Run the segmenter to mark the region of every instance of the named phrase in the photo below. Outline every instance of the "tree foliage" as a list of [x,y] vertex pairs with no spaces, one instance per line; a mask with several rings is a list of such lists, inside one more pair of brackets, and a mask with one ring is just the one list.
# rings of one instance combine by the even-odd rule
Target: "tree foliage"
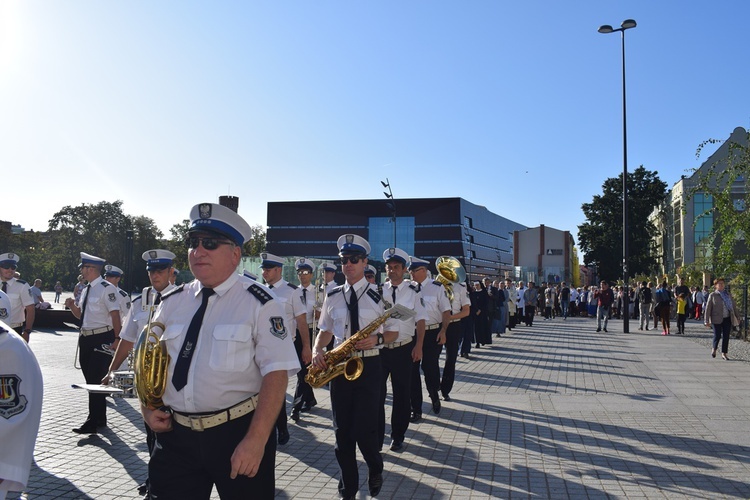
[[266,233],[262,225],[258,224],[258,225],[251,226],[251,238],[243,247],[243,252],[247,255],[258,256],[261,252],[265,251],[266,245]]
[[[747,283],[750,278],[750,262],[747,258],[747,247],[746,238],[750,231],[750,211],[746,210],[750,202],[750,186],[748,182],[750,178],[750,133],[746,132],[740,141],[730,141],[726,144],[728,154],[709,165],[700,166],[696,184],[688,193],[688,200],[698,193],[711,194],[714,206],[702,214],[695,214],[697,222],[701,216],[712,216],[713,220],[712,232],[708,244],[712,249],[705,261],[700,263],[705,266],[702,270],[710,270],[717,276],[721,276]],[[706,146],[725,142],[721,140],[710,139],[701,143],[696,153],[698,158]]]
[[[578,227],[579,246],[585,254],[584,264],[597,266],[597,273],[602,279],[615,280],[622,277],[622,173],[616,178],[609,178],[602,184],[602,195],[595,195],[591,203],[586,203],[581,206],[587,221]],[[662,202],[666,194],[667,184],[659,179],[658,172],[648,170],[641,166],[628,174],[627,184],[628,200],[629,254],[628,265],[628,275],[649,274],[656,268],[653,239],[655,235],[655,227],[649,223],[649,216],[657,205]]]

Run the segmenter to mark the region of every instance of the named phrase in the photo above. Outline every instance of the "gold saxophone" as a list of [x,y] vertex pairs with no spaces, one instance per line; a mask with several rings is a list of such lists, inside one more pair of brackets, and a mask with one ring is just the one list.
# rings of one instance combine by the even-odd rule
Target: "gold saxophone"
[[142,405],[151,409],[160,409],[163,405],[162,397],[165,391],[168,375],[168,367],[170,358],[165,344],[153,330],[160,327],[162,334],[165,329],[165,325],[159,322],[152,322],[154,313],[153,308],[150,313],[148,323],[141,332],[133,350],[134,370],[134,385],[139,399]]
[[351,357],[352,353],[357,350],[355,344],[371,335],[375,330],[392,316],[397,317],[408,317],[411,311],[391,307],[390,303],[384,301],[387,308],[385,312],[366,326],[355,333],[337,347],[325,353],[324,356],[327,366],[324,370],[311,364],[307,368],[308,372],[305,378],[306,382],[314,388],[322,387],[334,378],[343,374],[347,380],[357,380],[363,371],[363,360],[359,357]]

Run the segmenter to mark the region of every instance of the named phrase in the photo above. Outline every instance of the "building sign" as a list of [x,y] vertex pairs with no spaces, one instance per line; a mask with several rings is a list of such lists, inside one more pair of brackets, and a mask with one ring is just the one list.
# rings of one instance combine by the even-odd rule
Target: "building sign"
[[562,256],[563,254],[563,249],[547,249],[546,251],[546,255],[555,255]]

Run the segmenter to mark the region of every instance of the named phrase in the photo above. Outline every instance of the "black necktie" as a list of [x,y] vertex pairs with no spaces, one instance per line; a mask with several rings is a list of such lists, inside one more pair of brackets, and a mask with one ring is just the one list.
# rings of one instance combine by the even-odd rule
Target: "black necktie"
[[7,282],[3,281],[2,284],[2,291],[7,294]]
[[392,302],[394,306],[396,303],[396,293],[397,287],[395,286],[393,287],[392,288]]
[[268,289],[272,289],[275,287],[273,286],[275,285],[271,284],[267,286],[270,288]]
[[350,315],[351,326],[350,331],[350,336],[360,330],[359,323],[358,301],[355,289],[351,286],[351,293],[350,300],[348,306],[349,311]]
[[84,300],[81,307],[81,317],[80,315],[81,328],[83,328],[84,324],[83,322],[87,303],[89,297],[90,289],[91,285],[89,283],[85,288],[84,290],[85,294]]
[[214,289],[205,287],[202,290],[202,301],[200,306],[194,315],[188,328],[186,336],[178,357],[172,379],[172,383],[177,391],[182,390],[187,383],[188,372],[198,336],[207,307],[209,297],[214,294]]
[[154,301],[154,306],[158,306],[160,304],[161,300],[162,297],[160,292],[157,292],[156,297]]
[[303,305],[306,305],[306,301],[307,297],[306,298],[307,293],[307,289],[305,288],[303,288],[302,293],[303,291],[302,301]]

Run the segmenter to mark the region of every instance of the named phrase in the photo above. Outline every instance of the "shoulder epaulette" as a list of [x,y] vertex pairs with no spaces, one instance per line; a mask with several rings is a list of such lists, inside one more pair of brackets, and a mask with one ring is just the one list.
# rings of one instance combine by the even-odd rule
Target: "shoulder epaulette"
[[433,279],[432,284],[439,286],[443,286],[443,283],[439,282],[441,281],[434,280]]
[[409,288],[413,289],[414,291],[419,292],[421,289],[421,284],[417,284],[411,283],[409,286]]
[[274,298],[269,294],[267,289],[255,283],[251,283],[248,287],[248,292],[249,292],[262,303],[263,305]]
[[375,303],[379,303],[381,300],[381,296],[378,292],[371,288],[367,289],[367,294]]
[[298,286],[291,283],[287,283],[287,287],[288,286],[295,290],[299,287]]
[[128,297],[128,294],[124,291],[120,289],[119,291],[120,295],[124,297]]
[[342,291],[344,286],[343,285],[339,285],[330,291],[327,295],[329,297],[333,295]]
[[169,292],[165,294],[161,297],[162,302],[168,298],[175,294],[183,291],[185,284],[182,284]]
[[101,283],[105,288],[111,285],[110,284],[110,283],[106,281],[102,281]]
[[16,279],[17,282],[21,284],[29,284],[25,281],[20,279]]
[[141,300],[143,296],[141,295],[137,297],[130,302],[134,303],[139,300]]

